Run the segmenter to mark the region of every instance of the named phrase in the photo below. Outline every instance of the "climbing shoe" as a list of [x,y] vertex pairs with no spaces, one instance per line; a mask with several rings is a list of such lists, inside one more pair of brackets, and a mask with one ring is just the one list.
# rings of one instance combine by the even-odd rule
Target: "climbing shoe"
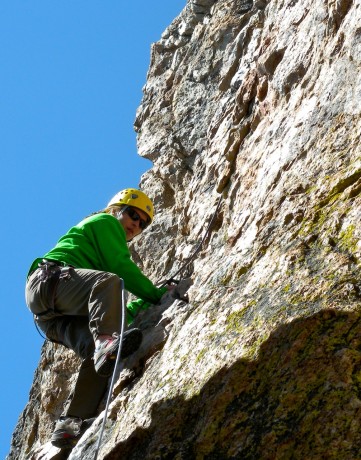
[[66,448],[70,448],[74,447],[80,438],[83,434],[91,425],[96,418],[87,419],[83,420],[81,418],[68,416],[61,416],[57,422],[53,433],[51,438],[51,442],[54,446],[62,449]]
[[[118,334],[114,333],[112,338],[104,340],[95,350],[94,355],[94,366],[97,373],[101,376],[107,377],[111,375],[115,364],[120,338]],[[134,328],[124,332],[121,351],[121,358],[126,358],[138,349],[142,341],[142,333],[140,329]]]

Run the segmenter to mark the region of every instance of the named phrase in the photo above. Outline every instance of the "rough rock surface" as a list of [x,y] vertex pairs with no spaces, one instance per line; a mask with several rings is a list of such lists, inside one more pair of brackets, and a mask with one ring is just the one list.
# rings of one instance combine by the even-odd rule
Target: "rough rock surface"
[[[181,277],[192,277],[188,303],[174,299],[138,319],[148,335],[142,350],[123,364],[98,458],[108,459],[361,459],[361,227],[361,156],[359,151],[361,83],[361,11],[360,0],[189,0],[181,15],[167,28],[159,42],[152,45],[150,66],[142,102],[135,120],[140,154],[152,160],[154,167],[141,178],[141,186],[154,198],[158,215],[155,223],[134,248],[134,255],[153,280],[174,273],[198,246],[220,200],[220,208],[199,253]],[[92,459],[101,421],[100,416],[72,452],[50,452],[49,434],[73,383],[77,363],[58,346],[45,345],[28,404],[20,418],[9,459]]]

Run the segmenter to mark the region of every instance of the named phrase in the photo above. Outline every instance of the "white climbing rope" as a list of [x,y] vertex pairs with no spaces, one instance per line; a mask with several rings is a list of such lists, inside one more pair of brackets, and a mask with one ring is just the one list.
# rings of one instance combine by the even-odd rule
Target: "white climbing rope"
[[125,307],[125,297],[124,280],[120,277],[121,287],[121,328],[119,345],[117,354],[116,361],[113,372],[112,377],[105,408],[104,412],[102,425],[95,453],[94,460],[97,460],[99,451],[101,446],[102,439],[105,427],[107,416],[108,411],[111,399],[112,393],[116,378],[116,371],[120,362],[123,337],[125,322],[125,314],[126,316]]

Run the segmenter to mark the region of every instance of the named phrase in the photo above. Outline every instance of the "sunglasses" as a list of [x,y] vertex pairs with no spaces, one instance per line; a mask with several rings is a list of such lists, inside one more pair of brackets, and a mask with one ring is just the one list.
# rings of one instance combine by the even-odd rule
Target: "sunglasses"
[[145,221],[145,220],[141,218],[137,211],[133,208],[128,206],[122,211],[124,212],[134,221],[139,221],[139,226],[143,231],[149,225],[149,221]]

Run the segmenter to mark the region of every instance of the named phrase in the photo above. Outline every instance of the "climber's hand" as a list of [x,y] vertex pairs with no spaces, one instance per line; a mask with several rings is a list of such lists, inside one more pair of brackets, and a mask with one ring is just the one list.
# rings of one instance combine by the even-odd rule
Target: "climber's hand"
[[170,283],[166,285],[166,287],[168,291],[169,292],[173,291],[176,287],[176,284],[172,283]]

